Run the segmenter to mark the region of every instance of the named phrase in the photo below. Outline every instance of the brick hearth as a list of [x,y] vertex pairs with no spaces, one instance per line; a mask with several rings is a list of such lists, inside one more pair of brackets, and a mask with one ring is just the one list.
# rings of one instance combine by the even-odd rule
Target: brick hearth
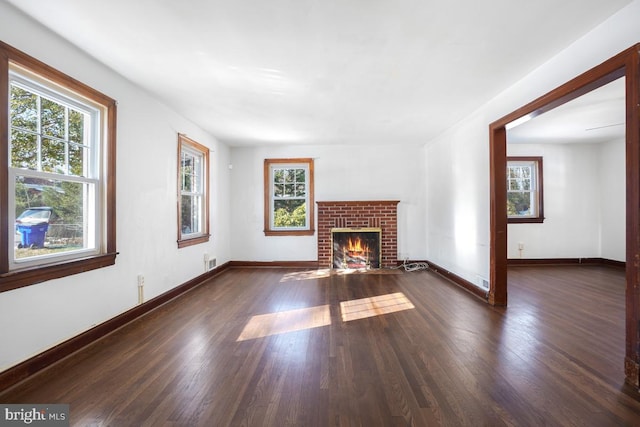
[[318,207],[317,220],[318,244],[318,266],[323,267],[331,267],[331,228],[361,228],[370,227],[381,228],[382,232],[381,240],[382,248],[381,267],[386,268],[397,266],[397,205],[399,201],[388,201],[335,201],[317,202]]

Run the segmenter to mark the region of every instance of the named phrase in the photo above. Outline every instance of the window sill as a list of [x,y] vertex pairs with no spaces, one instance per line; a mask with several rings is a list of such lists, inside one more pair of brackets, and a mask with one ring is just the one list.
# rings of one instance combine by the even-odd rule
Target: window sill
[[508,218],[507,221],[508,224],[517,223],[543,223],[545,218],[538,217],[536,218]]
[[34,267],[22,270],[18,270],[0,274],[0,292],[3,292],[51,280],[114,265],[116,257],[118,253],[109,253],[47,266]]
[[205,235],[188,239],[179,240],[177,241],[178,247],[179,248],[181,248],[207,242],[209,241],[210,235],[206,234],[208,235]]

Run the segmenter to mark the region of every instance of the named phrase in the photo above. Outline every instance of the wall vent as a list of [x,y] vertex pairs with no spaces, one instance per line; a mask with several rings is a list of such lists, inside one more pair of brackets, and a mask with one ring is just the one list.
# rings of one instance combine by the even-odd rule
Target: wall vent
[[210,257],[209,254],[205,254],[204,257],[204,262],[205,272],[211,271],[211,270],[215,268],[217,264],[216,257]]

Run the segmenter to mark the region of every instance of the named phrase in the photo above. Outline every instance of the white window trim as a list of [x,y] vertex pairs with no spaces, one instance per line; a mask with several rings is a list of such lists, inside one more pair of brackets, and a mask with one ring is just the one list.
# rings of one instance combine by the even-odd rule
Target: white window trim
[[[292,163],[288,164],[271,164],[270,169],[270,221],[271,229],[275,231],[290,231],[309,230],[310,214],[309,204],[308,181],[309,173],[310,169],[308,164],[304,163]],[[276,197],[275,192],[274,171],[280,169],[301,169],[305,171],[305,197],[291,197],[287,198],[283,197]],[[293,227],[295,226],[283,227],[279,227],[274,224],[275,218],[275,202],[278,200],[304,200],[307,207],[305,210],[305,226]]]
[[103,174],[100,167],[99,157],[101,148],[99,143],[103,124],[102,119],[102,107],[80,97],[54,84],[48,83],[39,76],[10,64],[9,81],[10,87],[14,85],[39,96],[44,97],[64,106],[69,107],[86,114],[90,117],[89,126],[85,130],[87,141],[85,145],[89,151],[88,160],[84,166],[85,177],[26,169],[9,166],[9,179],[8,186],[9,196],[8,205],[9,209],[8,216],[9,224],[15,224],[15,181],[17,176],[22,176],[79,183],[88,185],[89,191],[84,201],[83,214],[83,233],[84,239],[83,248],[52,254],[16,259],[14,250],[16,243],[15,239],[16,233],[9,233],[9,267],[11,271],[47,264],[62,262],[99,254],[102,250],[103,214],[103,208],[100,187],[100,178]]

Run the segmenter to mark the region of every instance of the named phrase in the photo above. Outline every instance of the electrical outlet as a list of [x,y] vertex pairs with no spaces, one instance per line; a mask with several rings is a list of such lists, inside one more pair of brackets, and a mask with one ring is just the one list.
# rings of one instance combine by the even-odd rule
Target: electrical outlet
[[145,282],[145,279],[143,275],[141,274],[140,273],[137,277],[137,282],[138,286],[143,286]]
[[524,248],[524,243],[520,242],[518,244],[518,250],[523,250]]

